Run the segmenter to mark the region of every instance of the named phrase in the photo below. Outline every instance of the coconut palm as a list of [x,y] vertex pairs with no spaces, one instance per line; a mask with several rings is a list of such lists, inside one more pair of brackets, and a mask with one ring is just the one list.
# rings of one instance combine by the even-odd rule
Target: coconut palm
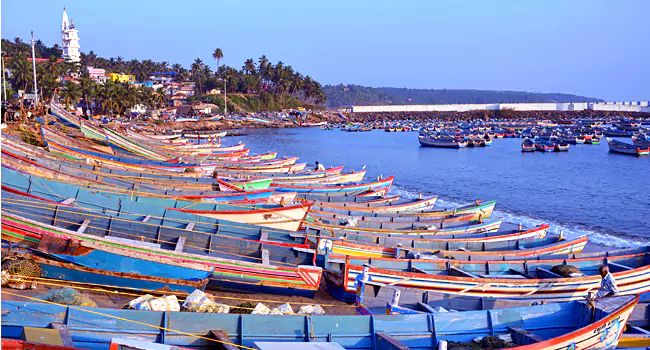
[[219,66],[220,64],[220,60],[224,57],[223,52],[221,48],[216,48],[213,53],[212,56],[216,61],[217,67],[216,65],[215,73],[218,73]]
[[70,106],[74,107],[81,96],[81,89],[77,83],[72,81],[67,81],[61,93],[61,97],[66,107],[70,107]]

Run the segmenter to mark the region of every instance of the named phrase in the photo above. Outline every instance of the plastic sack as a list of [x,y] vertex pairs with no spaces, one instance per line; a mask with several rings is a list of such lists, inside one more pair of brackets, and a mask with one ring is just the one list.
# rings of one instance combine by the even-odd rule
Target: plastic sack
[[316,304],[317,305],[309,305],[301,306],[298,312],[297,311],[298,314],[313,315],[323,315],[326,313],[325,312],[320,305]]
[[230,309],[228,305],[216,303],[210,299],[210,295],[200,290],[196,289],[188,296],[182,306],[183,311],[193,312],[216,313],[229,313]]
[[93,307],[97,307],[96,303],[89,298],[85,295],[74,289],[66,288],[66,289],[51,291],[45,298],[45,300],[53,302],[60,304],[76,306]]
[[279,311],[283,314],[288,314],[290,315],[295,313],[290,305],[291,304],[286,303],[281,305],[276,309]]
[[150,295],[146,295],[135,299],[128,303],[128,306],[132,308],[137,310],[156,311],[180,311],[180,305],[176,296],[175,295],[165,296],[158,298],[156,298]]
[[261,303],[258,303],[255,307],[251,313],[251,314],[260,315],[265,315],[269,314],[271,310],[268,307]]

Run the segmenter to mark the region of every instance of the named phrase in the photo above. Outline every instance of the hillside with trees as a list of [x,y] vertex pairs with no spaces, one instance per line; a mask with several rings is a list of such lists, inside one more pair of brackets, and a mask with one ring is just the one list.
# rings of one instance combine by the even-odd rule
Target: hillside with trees
[[359,105],[404,104],[463,104],[470,103],[474,104],[497,103],[542,103],[547,102],[551,103],[568,102],[601,102],[601,99],[561,93],[545,93],[514,91],[476,90],[417,89],[383,87],[376,88],[353,85],[340,85],[327,85],[323,87],[327,96],[328,106],[335,107],[353,104]]
[[[100,57],[93,51],[81,54],[81,62],[76,64],[61,62],[62,49],[56,44],[49,48],[39,40],[35,44],[36,57],[48,59],[37,63],[37,76],[41,101],[48,101],[54,98],[72,105],[79,103],[85,106],[97,106],[93,113],[123,113],[136,104],[142,104],[151,108],[164,107],[169,101],[169,92],[163,89],[154,90],[145,86],[135,87],[125,83],[110,82],[100,83],[93,81],[87,74],[86,67],[104,68],[106,72],[134,75],[137,81],[145,81],[156,72],[172,72],[175,82],[195,82],[195,96],[190,97],[189,102],[201,101],[214,103],[223,108],[223,96],[210,95],[206,94],[215,88],[223,91],[224,79],[228,94],[233,94],[228,99],[228,104],[241,111],[276,110],[304,105],[322,105],[325,101],[325,95],[319,83],[312,78],[294,70],[291,66],[280,61],[274,64],[265,55],[256,60],[251,58],[245,61],[241,69],[219,64],[224,55],[222,49],[216,48],[211,56],[215,59],[215,71],[199,57],[187,68],[178,63],[160,62],[149,60],[126,60],[121,56],[106,58]],[[13,96],[19,89],[29,93],[33,93],[31,54],[31,45],[16,37],[13,41],[2,39],[2,54],[6,68],[9,72],[8,80],[10,84],[8,95]],[[64,79],[72,73],[79,73],[79,79]],[[235,100],[248,102],[238,104]]]

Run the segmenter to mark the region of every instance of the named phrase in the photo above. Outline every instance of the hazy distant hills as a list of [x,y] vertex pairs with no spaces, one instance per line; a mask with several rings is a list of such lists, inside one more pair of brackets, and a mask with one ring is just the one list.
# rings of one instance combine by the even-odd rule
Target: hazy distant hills
[[323,89],[327,97],[327,106],[334,107],[353,104],[358,105],[411,104],[454,104],[475,103],[479,104],[486,103],[561,102],[602,102],[603,100],[595,98],[561,93],[544,93],[513,91],[473,90],[421,89],[395,88],[385,87],[375,88],[356,85],[341,85],[325,85]]

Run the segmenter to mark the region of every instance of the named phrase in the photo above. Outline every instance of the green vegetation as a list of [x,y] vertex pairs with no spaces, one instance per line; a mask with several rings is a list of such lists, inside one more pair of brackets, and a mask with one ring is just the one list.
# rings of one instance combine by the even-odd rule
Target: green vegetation
[[[37,76],[42,101],[59,100],[70,106],[80,103],[85,106],[84,111],[92,109],[93,114],[100,112],[109,114],[124,113],[138,103],[150,108],[165,106],[169,100],[169,91],[161,89],[155,91],[150,88],[114,82],[98,83],[90,79],[86,70],[88,66],[105,69],[107,73],[118,73],[134,75],[137,81],[144,81],[156,72],[174,72],[174,82],[195,82],[195,95],[188,100],[191,102],[202,101],[215,103],[223,109],[223,95],[210,95],[211,90],[218,89],[223,93],[224,81],[227,87],[229,111],[268,111],[312,105],[322,105],[325,101],[325,95],[319,83],[311,78],[293,70],[291,66],[280,62],[273,64],[263,55],[256,63],[252,58],[245,61],[242,70],[219,64],[225,53],[219,48],[215,49],[212,55],[216,63],[216,73],[199,58],[195,59],[189,70],[178,64],[148,60],[135,60],[126,61],[121,57],[107,59],[97,56],[92,50],[87,54],[81,53],[81,62],[77,64],[58,62],[61,56],[61,49],[55,44],[51,49],[38,40],[35,45],[36,57],[49,57],[49,61],[37,63]],[[13,41],[2,39],[2,53],[10,73],[9,81],[11,85],[9,93],[14,94],[16,90],[23,90],[28,93],[33,92],[31,56],[31,48],[18,37]],[[63,78],[80,73],[79,81],[64,80]]]
[[378,88],[365,87],[356,85],[327,85],[322,88],[327,96],[328,106],[334,107],[352,104],[363,105],[397,104],[461,104],[470,103],[474,104],[497,103],[517,103],[534,102],[539,103],[550,102],[597,102],[602,100],[594,98],[562,93],[545,93],[510,91],[476,90],[419,89],[393,88],[382,87]]

